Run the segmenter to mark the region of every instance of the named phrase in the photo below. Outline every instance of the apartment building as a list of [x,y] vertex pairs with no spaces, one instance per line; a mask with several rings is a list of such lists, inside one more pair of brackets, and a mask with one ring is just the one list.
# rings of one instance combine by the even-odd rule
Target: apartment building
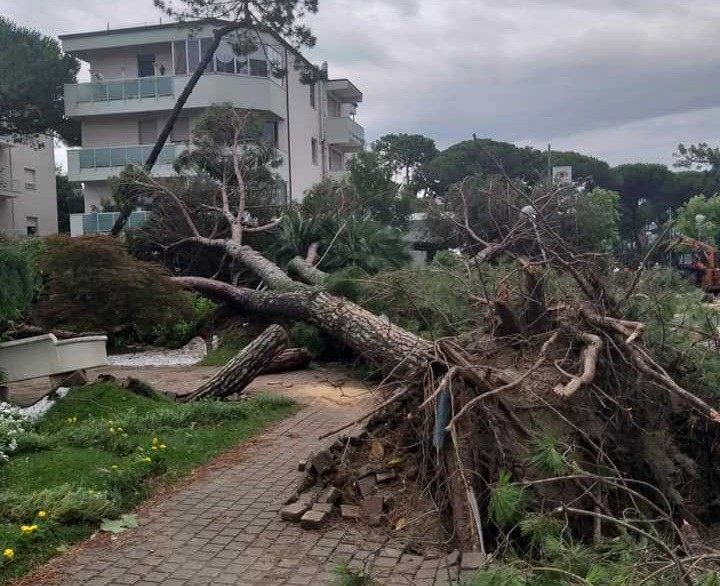
[[41,145],[36,147],[0,137],[0,234],[11,237],[31,235],[45,235],[58,233],[58,218],[56,194],[54,151],[52,138],[44,139]]
[[[81,122],[82,148],[68,150],[68,175],[70,180],[84,182],[85,213],[97,212],[110,197],[108,180],[130,162],[144,162],[175,103],[211,40],[213,26],[196,22],[115,29],[59,36],[64,50],[90,65],[91,82],[65,85],[65,113]],[[325,176],[342,174],[349,156],[364,145],[364,129],[355,120],[357,106],[363,99],[362,93],[348,79],[333,79],[309,85],[300,82],[300,73],[293,66],[296,56],[293,49],[278,38],[266,35],[263,48],[242,59],[236,56],[228,42],[222,42],[214,59],[192,93],[153,171],[158,177],[173,176],[172,162],[187,145],[194,125],[205,108],[218,103],[232,103],[235,107],[255,111],[264,122],[263,136],[277,148],[283,161],[278,171],[282,180],[278,188],[278,203],[301,200],[305,191]],[[288,72],[281,78],[275,76],[272,63],[279,65]]]

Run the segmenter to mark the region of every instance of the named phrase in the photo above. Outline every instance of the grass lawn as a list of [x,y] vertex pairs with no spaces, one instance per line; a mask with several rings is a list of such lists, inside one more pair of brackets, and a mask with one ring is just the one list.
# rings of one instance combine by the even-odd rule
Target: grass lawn
[[[29,431],[18,436],[18,447],[7,463],[0,463],[0,584],[25,573],[71,543],[87,536],[99,526],[103,519],[114,519],[144,499],[160,483],[176,480],[215,455],[260,432],[269,424],[296,412],[296,406],[289,398],[270,396],[259,396],[236,403],[204,402],[177,405],[160,395],[140,396],[110,383],[99,383],[76,389],[60,401]],[[13,549],[13,559],[1,556],[6,549]]]
[[210,349],[207,355],[199,364],[203,366],[223,366],[233,358],[246,346],[253,340],[253,336],[243,333],[231,330],[223,333],[220,338],[220,343],[217,348]]

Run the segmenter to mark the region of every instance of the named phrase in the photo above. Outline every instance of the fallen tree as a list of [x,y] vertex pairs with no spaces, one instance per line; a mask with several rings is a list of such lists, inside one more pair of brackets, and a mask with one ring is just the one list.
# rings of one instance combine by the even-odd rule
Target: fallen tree
[[[377,408],[358,421],[365,424],[365,442],[336,442],[336,467],[346,467],[336,478],[319,471],[314,480],[321,483],[346,483],[348,493],[366,497],[361,488],[371,462],[373,473],[412,459],[418,493],[431,500],[445,527],[445,541],[483,554],[515,537],[510,529],[522,510],[544,518],[559,516],[575,538],[601,540],[605,537],[650,536],[656,563],[669,560],[666,570],[688,585],[706,564],[683,561],[675,552],[678,546],[690,557],[694,551],[681,530],[687,519],[713,522],[718,514],[710,500],[720,475],[713,462],[712,447],[719,438],[720,415],[709,403],[677,383],[670,372],[654,359],[642,341],[643,323],[624,318],[623,306],[632,291],[615,294],[606,279],[608,259],[602,255],[575,252],[559,235],[557,225],[564,213],[562,193],[507,184],[508,209],[519,211],[513,224],[498,226],[501,240],[491,243],[477,236],[468,222],[452,218],[478,245],[464,264],[469,274],[477,270],[476,263],[503,255],[516,264],[511,271],[521,284],[513,300],[508,291],[509,274],[497,283],[484,283],[477,299],[487,327],[468,338],[423,339],[347,299],[329,293],[319,285],[297,282],[278,266],[244,243],[242,233],[258,229],[246,221],[241,156],[232,151],[232,182],[224,180],[219,187],[218,217],[229,225],[225,236],[201,235],[181,195],[145,176],[140,185],[157,197],[170,197],[184,212],[190,234],[182,242],[217,248],[254,273],[267,288],[258,290],[198,277],[177,277],[177,283],[242,310],[315,324],[384,372]],[[281,348],[281,336],[275,331],[239,359],[248,377]],[[562,277],[562,289],[549,303],[544,282],[550,273]],[[293,261],[295,272],[311,283],[318,283],[317,274],[299,258]],[[498,494],[521,494],[505,516],[497,503]],[[409,523],[381,505],[381,514],[397,528]],[[219,378],[215,385],[237,385]]]

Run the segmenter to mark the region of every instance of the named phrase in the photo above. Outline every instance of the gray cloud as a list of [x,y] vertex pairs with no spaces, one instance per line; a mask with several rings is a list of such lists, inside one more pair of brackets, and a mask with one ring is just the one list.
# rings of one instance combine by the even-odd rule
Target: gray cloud
[[[720,123],[713,122],[720,108],[720,40],[715,33],[720,20],[720,3],[709,0],[506,0],[501,3],[487,0],[321,0],[320,13],[309,20],[320,42],[310,55],[316,61],[328,60],[332,76],[352,78],[367,96],[360,114],[371,138],[392,131],[420,132],[433,136],[443,147],[473,134],[539,145],[551,141],[559,148],[573,148],[618,162],[633,160],[669,161],[674,144],[682,140],[720,142]],[[127,0],[109,5],[99,0],[65,0],[62,4],[48,0],[0,0],[0,12],[18,21],[52,34],[106,27],[160,20],[150,0]]]

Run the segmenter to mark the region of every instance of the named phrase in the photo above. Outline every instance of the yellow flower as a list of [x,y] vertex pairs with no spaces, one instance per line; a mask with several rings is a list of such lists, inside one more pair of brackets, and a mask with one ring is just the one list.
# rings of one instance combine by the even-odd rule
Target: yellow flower
[[40,510],[37,514],[38,518],[45,519],[47,516],[47,512],[44,510]]
[[161,449],[165,449],[168,447],[164,444],[160,444],[159,448]]
[[115,431],[116,431],[114,427],[110,427],[109,429],[110,433],[115,433]]
[[10,560],[14,558],[15,553],[13,549],[11,548],[5,548],[3,551],[3,557],[6,559]]
[[143,460],[145,462],[151,462],[152,460],[152,458],[146,456]]
[[152,450],[157,451],[158,449],[159,448],[155,445],[154,444],[151,448]]
[[111,469],[116,469],[119,467],[116,465],[111,465]]
[[77,422],[77,418],[78,420],[77,416],[73,416],[72,419],[73,423]]
[[67,420],[68,423],[72,423],[73,421],[72,417],[68,417]]
[[119,432],[123,432],[123,428],[121,427],[117,427],[117,431]]
[[33,525],[22,525],[21,524],[20,529],[22,533],[27,534],[31,533],[37,530],[38,528],[39,527],[35,524],[31,524]]
[[158,444],[159,441],[157,437],[156,437],[152,439],[152,444]]

